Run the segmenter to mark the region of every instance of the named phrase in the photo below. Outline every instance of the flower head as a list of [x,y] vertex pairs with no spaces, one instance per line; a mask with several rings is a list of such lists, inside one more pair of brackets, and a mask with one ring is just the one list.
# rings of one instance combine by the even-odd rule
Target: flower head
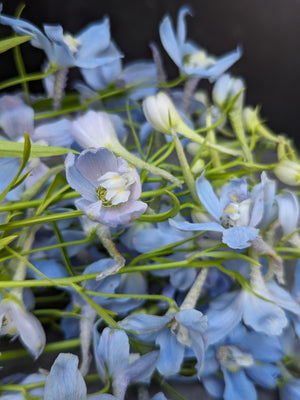
[[240,48],[223,56],[218,59],[207,54],[205,50],[199,47],[192,42],[186,39],[186,27],[185,16],[191,13],[189,7],[182,7],[179,11],[177,22],[177,33],[173,28],[171,20],[169,16],[165,16],[160,25],[159,30],[161,40],[164,47],[168,54],[184,75],[194,76],[201,78],[206,78],[213,82],[216,79],[241,57],[241,50]]
[[[25,20],[7,16],[0,14],[0,24],[11,26],[13,30],[20,35],[30,35],[34,37],[30,41],[33,46],[44,50],[50,63],[60,67],[67,67],[76,66],[82,68],[92,68],[109,63],[122,56],[120,52],[110,46],[111,42],[109,20],[106,16],[101,22],[92,23],[75,36],[65,33],[60,25],[44,25],[44,30],[45,34],[34,25]],[[0,4],[0,12],[2,11],[2,4]]]
[[139,200],[141,192],[141,185],[139,176],[135,168],[130,165],[122,158],[118,158],[109,150],[105,148],[101,148],[94,150],[84,150],[76,160],[74,153],[69,153],[65,161],[67,181],[73,189],[82,195],[82,198],[75,202],[77,208],[85,213],[90,219],[112,227],[119,225],[126,225],[145,212],[147,205]]

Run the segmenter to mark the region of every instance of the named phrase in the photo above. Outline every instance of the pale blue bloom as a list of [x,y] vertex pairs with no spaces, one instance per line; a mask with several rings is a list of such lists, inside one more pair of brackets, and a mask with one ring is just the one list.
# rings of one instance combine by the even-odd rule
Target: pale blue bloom
[[169,16],[165,16],[160,25],[159,30],[161,41],[165,49],[171,58],[178,67],[182,74],[202,78],[206,78],[213,82],[215,80],[236,62],[241,56],[242,52],[240,48],[223,56],[218,59],[214,57],[207,55],[206,51],[195,44],[193,42],[186,39],[186,23],[185,18],[187,14],[191,14],[189,7],[183,7],[179,10],[177,22],[177,31],[174,30],[171,20]]
[[[253,332],[248,332],[245,327],[239,325],[227,336],[215,346],[210,346],[206,352],[205,365],[204,369],[201,375],[201,379],[207,391],[213,396],[227,400],[238,399],[243,399],[256,400],[257,396],[255,384],[267,389],[275,388],[280,370],[275,364],[282,359],[283,351],[279,338]],[[219,379],[218,375],[220,368],[223,375],[224,383]]]
[[141,187],[140,178],[135,168],[131,166],[123,159],[114,155],[113,152],[105,148],[101,148],[94,150],[84,150],[77,159],[73,153],[69,153],[65,161],[67,181],[73,189],[82,195],[81,199],[75,201],[76,207],[83,212],[91,219],[109,226],[114,227],[121,225],[127,225],[139,216],[144,213],[147,207],[146,203],[138,201],[141,193]]
[[142,340],[154,342],[160,347],[160,351],[157,366],[158,371],[165,377],[173,375],[179,372],[181,365],[183,361],[186,347],[190,348],[193,352],[197,360],[197,370],[199,375],[203,366],[205,346],[203,336],[207,326],[207,318],[199,311],[192,309],[182,310],[176,313],[169,313],[163,316],[150,315],[144,314],[134,314],[129,316],[122,320],[119,324],[124,329],[135,332]]
[[246,180],[244,178],[231,180],[229,184],[224,187],[221,193],[220,199],[216,196],[210,183],[202,174],[196,181],[196,189],[200,200],[206,209],[216,222],[197,223],[183,222],[178,223],[174,219],[170,220],[170,224],[178,229],[190,231],[209,231],[220,232],[222,235],[222,241],[231,248],[236,249],[243,249],[249,247],[255,239],[259,238],[259,230],[256,228],[262,220],[265,208],[269,203],[268,185],[264,184],[266,177],[262,173],[262,184],[254,188],[251,194],[249,194]]
[[207,315],[209,325],[206,334],[206,339],[208,344],[213,344],[218,342],[234,329],[242,320],[248,326],[257,332],[261,332],[268,335],[277,336],[282,334],[283,330],[288,324],[288,319],[286,313],[282,310],[284,309],[296,315],[300,316],[300,307],[295,301],[290,294],[273,281],[265,283],[263,277],[257,273],[253,289],[256,294],[243,289],[233,292],[224,293],[210,303]]
[[[43,25],[45,34],[34,25],[20,18],[8,17],[0,13],[0,24],[11,26],[13,30],[20,35],[29,35],[34,36],[30,41],[33,46],[38,48],[43,49],[50,63],[60,67],[69,67],[76,66],[82,68],[93,68],[110,62],[122,56],[116,48],[111,46],[109,19],[106,17],[100,22],[90,24],[75,36],[63,32],[63,28],[59,25]],[[2,4],[0,4],[0,11],[2,11]]]
[[127,387],[130,383],[148,383],[150,380],[156,366],[158,355],[158,351],[152,351],[144,355],[140,356],[132,354],[135,358],[135,361],[130,362],[130,357],[131,357],[128,337],[124,331],[118,330],[114,330],[110,328],[105,328],[99,337],[96,324],[94,328],[94,355],[98,373],[103,382],[105,382],[106,374],[107,372],[111,379],[113,392],[117,399],[122,400],[124,399]]

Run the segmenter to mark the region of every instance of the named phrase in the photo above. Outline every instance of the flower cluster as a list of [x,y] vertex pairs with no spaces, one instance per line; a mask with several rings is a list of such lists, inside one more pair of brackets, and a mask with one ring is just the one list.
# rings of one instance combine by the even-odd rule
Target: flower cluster
[[[11,89],[0,94],[0,260],[0,369],[0,399],[90,400],[123,400],[127,398],[166,400],[175,393],[178,398],[188,398],[191,386],[216,399],[257,399],[261,391],[268,391],[281,400],[300,399],[300,252],[298,187],[300,163],[290,139],[274,134],[261,120],[257,109],[246,105],[245,81],[228,73],[229,68],[243,55],[240,47],[220,57],[213,56],[187,37],[186,19],[191,10],[186,6],[179,10],[176,29],[167,14],[158,28],[162,47],[152,44],[153,59],[126,64],[126,58],[111,37],[108,17],[91,24],[74,36],[64,31],[60,25],[44,25],[43,31],[24,19],[5,16],[0,5],[0,24],[10,26],[18,36],[3,40],[5,49],[11,49],[26,41],[44,52],[47,61],[36,74],[26,75],[19,57],[15,57],[22,76],[10,79],[0,87]],[[177,67],[180,75],[176,87],[167,80],[162,61],[162,52],[166,52]],[[71,83],[76,92],[67,93],[65,85],[69,68],[79,68],[81,80]],[[38,95],[30,93],[27,83],[42,78],[45,92]],[[205,91],[201,86],[203,78],[208,80]],[[51,352],[49,359],[39,357],[46,352]],[[17,361],[26,356],[26,364]],[[13,360],[13,370],[7,360]]]

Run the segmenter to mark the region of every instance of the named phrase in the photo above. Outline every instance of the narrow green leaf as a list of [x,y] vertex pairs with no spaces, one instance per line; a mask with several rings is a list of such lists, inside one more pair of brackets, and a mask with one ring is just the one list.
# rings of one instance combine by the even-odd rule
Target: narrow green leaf
[[24,139],[24,143],[19,143],[22,147],[22,161],[19,169],[16,175],[11,182],[7,187],[0,195],[0,202],[4,199],[8,192],[17,186],[17,182],[18,184],[22,183],[23,179],[22,177],[19,181],[19,179],[20,175],[25,167],[29,159],[31,151],[31,144],[29,136],[25,131]]
[[[31,147],[31,157],[48,157],[61,155],[66,154],[69,152],[79,153],[71,149],[60,147],[55,147],[32,144]],[[24,144],[22,143],[15,142],[4,140],[0,140],[0,157],[16,157],[20,158],[23,157]]]
[[15,36],[0,40],[0,53],[2,53],[17,46],[30,40],[33,37],[30,35],[25,35],[23,36],[19,36],[15,37]]
[[0,239],[0,249],[1,249],[5,246],[9,244],[11,242],[19,236],[17,235],[11,235]]

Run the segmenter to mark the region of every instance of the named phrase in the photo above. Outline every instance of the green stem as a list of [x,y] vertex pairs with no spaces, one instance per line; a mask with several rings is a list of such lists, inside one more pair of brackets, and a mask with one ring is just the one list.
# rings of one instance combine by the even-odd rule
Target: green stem
[[198,195],[196,190],[194,177],[191,171],[190,167],[188,163],[185,155],[184,150],[175,130],[173,128],[172,131],[172,136],[175,147],[177,154],[182,170],[184,178],[191,195],[193,199],[196,204],[200,204],[199,196]]
[[177,186],[181,187],[181,181],[168,172],[164,170],[146,162],[137,157],[131,153],[117,141],[113,141],[115,142],[108,148],[112,151],[119,156],[123,158],[134,165],[139,168],[144,169],[153,174],[158,175],[167,180],[173,183]]

